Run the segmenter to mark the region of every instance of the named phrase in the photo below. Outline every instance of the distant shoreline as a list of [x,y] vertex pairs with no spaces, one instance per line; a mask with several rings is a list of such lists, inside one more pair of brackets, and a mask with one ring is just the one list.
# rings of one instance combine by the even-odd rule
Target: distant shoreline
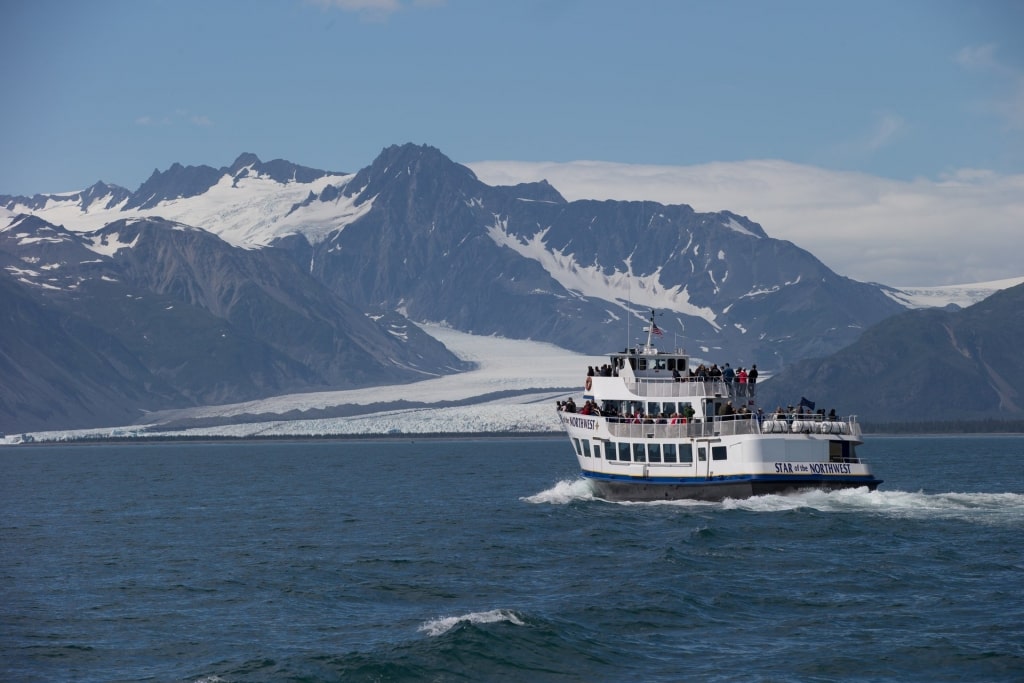
[[[229,435],[176,435],[86,436],[57,439],[38,440],[0,444],[0,448],[7,446],[31,446],[129,445],[171,443],[295,442],[386,441],[390,442],[433,441],[451,440],[456,441],[508,439],[539,440],[556,440],[565,438],[564,431],[509,432],[502,431],[464,432],[396,433],[262,435],[233,436]],[[989,430],[956,432],[944,431],[923,431],[919,432],[887,431],[864,432],[863,437],[915,437],[1024,436],[1024,430],[993,431]]]
[[247,442],[287,442],[378,441],[454,440],[529,439],[553,439],[564,438],[564,432],[558,431],[526,432],[493,432],[441,432],[394,434],[390,433],[295,435],[247,435],[243,436],[221,435],[179,435],[87,436],[59,439],[37,440],[5,444],[12,446],[97,445],[134,445],[150,443],[174,443],[179,442],[200,443]]

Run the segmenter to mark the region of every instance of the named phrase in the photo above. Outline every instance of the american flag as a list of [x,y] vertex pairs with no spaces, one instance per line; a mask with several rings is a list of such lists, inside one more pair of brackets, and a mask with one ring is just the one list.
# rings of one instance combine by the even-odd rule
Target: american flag
[[663,332],[662,331],[656,324],[652,322],[651,332],[655,335],[658,336],[663,336]]

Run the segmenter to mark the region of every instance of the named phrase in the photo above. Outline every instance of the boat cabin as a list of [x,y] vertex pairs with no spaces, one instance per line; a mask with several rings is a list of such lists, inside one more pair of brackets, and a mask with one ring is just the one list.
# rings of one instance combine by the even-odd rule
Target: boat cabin
[[660,352],[655,349],[645,348],[625,349],[621,352],[612,353],[610,357],[612,368],[618,376],[629,379],[654,379],[675,380],[686,379],[689,374],[689,357],[683,352]]

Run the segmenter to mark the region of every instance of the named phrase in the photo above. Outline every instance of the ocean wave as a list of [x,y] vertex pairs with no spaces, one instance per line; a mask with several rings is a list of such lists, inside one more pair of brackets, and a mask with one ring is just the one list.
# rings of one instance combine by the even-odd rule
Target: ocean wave
[[526,624],[512,610],[496,609],[484,612],[475,612],[455,617],[446,617],[430,620],[421,625],[418,630],[424,632],[429,636],[433,637],[442,635],[461,623],[481,624],[501,622],[507,622],[517,626],[522,626]]
[[809,508],[824,512],[867,512],[902,518],[958,518],[984,522],[1019,521],[1024,517],[1024,495],[1013,493],[976,493],[962,492],[932,493],[901,491],[869,491],[866,487],[831,491],[813,490],[784,495],[769,495],[737,500],[729,499],[720,504],[727,509],[738,509],[759,512],[775,512]]
[[[712,502],[689,499],[642,502],[620,501],[612,503],[624,506],[661,506],[715,508],[756,512],[783,512],[804,509],[812,509],[822,512],[867,512],[903,518],[960,518],[983,522],[999,523],[1024,520],[1024,494],[1012,493],[950,492],[932,493],[891,490],[870,491],[866,487],[830,491],[820,490],[809,490],[785,494],[757,496],[743,499],[729,499],[719,502]],[[540,504],[566,504],[578,501],[603,500],[596,498],[588,480],[580,478],[573,480],[561,480],[553,487],[521,499],[526,502]]]
[[576,501],[594,499],[594,494],[589,482],[581,477],[574,480],[562,480],[553,487],[540,492],[531,496],[521,498],[524,502],[543,504],[566,504]]

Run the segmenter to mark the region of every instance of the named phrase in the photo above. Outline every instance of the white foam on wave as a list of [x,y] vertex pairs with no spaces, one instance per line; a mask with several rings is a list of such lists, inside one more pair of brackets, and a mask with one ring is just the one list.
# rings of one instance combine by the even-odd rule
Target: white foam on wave
[[[1012,493],[978,493],[960,492],[938,493],[911,492],[898,490],[870,491],[865,487],[831,491],[809,490],[782,495],[765,495],[742,499],[727,499],[721,502],[710,502],[691,499],[665,500],[646,502],[618,501],[614,504],[626,506],[670,506],[686,508],[701,507],[719,507],[726,510],[743,510],[755,512],[780,512],[809,508],[824,512],[867,512],[906,519],[948,518],[995,524],[1024,522],[1024,494]],[[541,504],[566,504],[576,501],[602,500],[596,498],[588,480],[580,478],[573,480],[562,480],[552,487],[531,496],[520,498],[525,502]]]
[[1024,495],[1015,493],[967,493],[963,492],[933,493],[898,491],[870,491],[865,487],[832,491],[814,490],[785,495],[769,495],[737,500],[729,499],[722,503],[723,508],[767,512],[787,511],[802,508],[811,508],[825,512],[870,512],[894,517],[911,519],[944,518],[962,519],[984,523],[1019,522],[1024,519]]
[[521,498],[524,502],[544,504],[567,504],[579,500],[594,500],[594,493],[587,479],[579,478],[574,480],[562,480],[553,487],[530,496]]
[[521,627],[526,624],[511,610],[497,609],[484,612],[475,612],[455,617],[445,617],[427,621],[417,629],[432,637],[444,634],[462,622],[477,624],[486,623],[507,622]]

